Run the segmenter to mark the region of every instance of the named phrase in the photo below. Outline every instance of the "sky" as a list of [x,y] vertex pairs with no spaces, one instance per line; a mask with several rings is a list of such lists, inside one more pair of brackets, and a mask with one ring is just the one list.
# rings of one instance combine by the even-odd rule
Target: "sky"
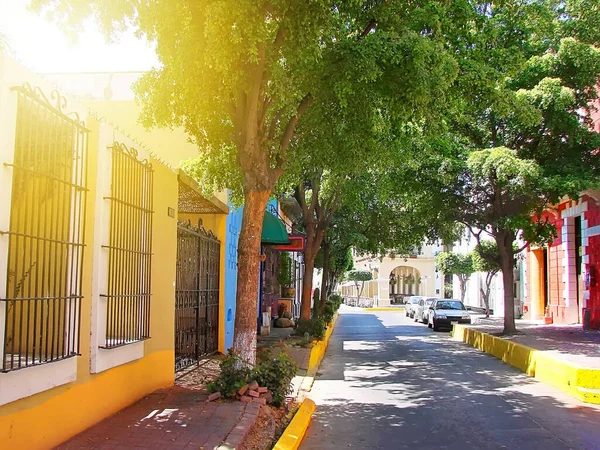
[[152,47],[146,42],[138,39],[131,33],[122,36],[117,43],[107,43],[105,38],[91,20],[85,27],[85,31],[80,34],[76,43],[72,43],[57,26],[39,15],[26,10],[30,0],[0,0],[0,33],[6,37],[13,56],[32,70],[41,73],[72,72],[142,72],[158,65],[158,60]]

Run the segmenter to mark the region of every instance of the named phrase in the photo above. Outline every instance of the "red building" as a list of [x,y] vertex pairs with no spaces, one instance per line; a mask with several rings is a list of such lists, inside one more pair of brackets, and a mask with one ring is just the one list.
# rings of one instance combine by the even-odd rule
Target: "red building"
[[547,212],[547,216],[557,228],[557,237],[552,244],[544,248],[531,248],[526,252],[525,269],[525,287],[524,318],[529,319],[544,319],[548,322],[567,324],[580,323],[595,329],[600,329],[600,284],[598,278],[598,271],[600,264],[600,190],[586,192],[576,201],[564,201],[556,209]]

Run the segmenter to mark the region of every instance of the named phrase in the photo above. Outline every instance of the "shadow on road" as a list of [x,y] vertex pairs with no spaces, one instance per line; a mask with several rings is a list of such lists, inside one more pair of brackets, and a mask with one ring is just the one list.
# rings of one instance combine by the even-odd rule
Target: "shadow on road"
[[463,344],[449,340],[446,332],[435,333],[424,325],[414,323],[398,313],[373,315],[346,310],[341,314],[313,390],[313,395],[318,407],[310,435],[301,449],[358,448],[433,448],[456,449],[482,448],[565,449],[571,448],[600,449],[600,408],[579,403],[566,394],[544,385],[496,359]]

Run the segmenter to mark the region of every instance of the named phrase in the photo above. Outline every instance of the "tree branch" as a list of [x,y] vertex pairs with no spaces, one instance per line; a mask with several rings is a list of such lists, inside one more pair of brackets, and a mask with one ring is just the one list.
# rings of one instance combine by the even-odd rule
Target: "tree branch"
[[320,191],[321,184],[320,183],[320,179],[322,175],[322,170],[318,170],[316,174],[312,177],[310,181],[311,185],[311,203],[309,209],[309,215],[307,218],[313,219],[315,212],[319,206],[318,198]]
[[296,194],[297,200],[301,207],[303,212],[303,216],[306,217],[308,214],[308,208],[306,203],[305,192],[305,191],[303,183],[302,181],[296,188]]
[[279,147],[280,152],[284,155],[286,150],[293,135],[297,123],[304,113],[308,107],[313,96],[309,93],[307,93],[300,102],[297,109],[296,115],[290,118],[285,131],[281,139]]
[[366,37],[371,31],[375,29],[376,23],[376,21],[373,17],[368,23],[364,30],[361,33],[358,38],[358,39],[362,39]]
[[530,244],[527,240],[524,245],[520,247],[517,251],[513,252],[513,255],[519,254],[520,253],[528,247],[529,247]]

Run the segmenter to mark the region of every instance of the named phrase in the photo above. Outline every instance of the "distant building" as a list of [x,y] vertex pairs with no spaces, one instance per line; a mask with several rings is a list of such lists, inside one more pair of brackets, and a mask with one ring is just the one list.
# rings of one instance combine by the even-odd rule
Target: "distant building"
[[[425,245],[410,255],[395,255],[389,254],[383,257],[377,257],[369,255],[359,255],[353,250],[354,270],[363,270],[370,271],[373,277],[372,281],[365,282],[362,297],[372,299],[374,304],[381,306],[386,306],[396,303],[401,303],[408,297],[412,295],[420,295],[436,297],[443,297],[443,281],[442,274],[437,271],[435,265],[435,257],[442,249],[441,244]],[[346,281],[341,286],[342,295],[346,297],[358,297],[358,287],[352,282]]]

